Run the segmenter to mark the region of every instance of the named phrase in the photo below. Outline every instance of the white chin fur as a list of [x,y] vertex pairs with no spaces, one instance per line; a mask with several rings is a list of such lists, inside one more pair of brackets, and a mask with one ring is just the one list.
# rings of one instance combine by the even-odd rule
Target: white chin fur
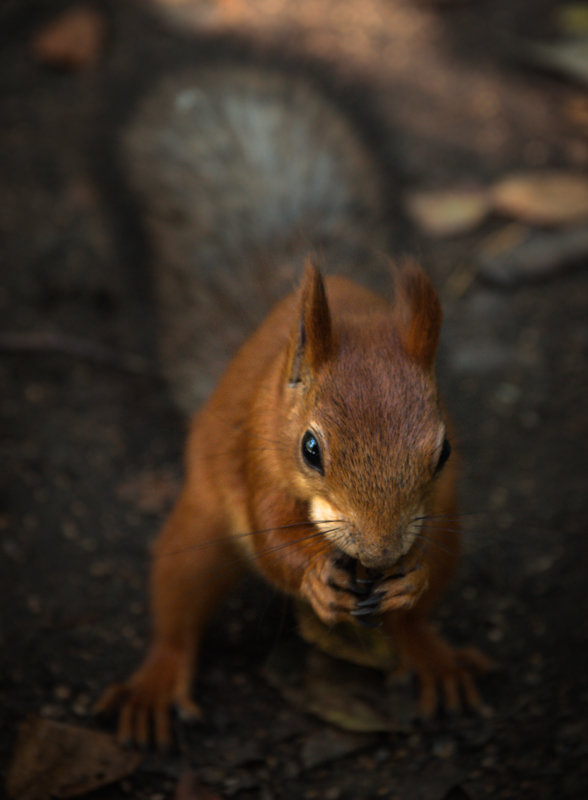
[[414,543],[422,528],[422,519],[418,519],[424,515],[424,508],[420,507],[417,511],[414,516],[419,521],[414,521],[410,523],[405,532],[403,538],[401,551],[403,556],[407,555]]
[[[315,497],[310,504],[310,516],[312,520],[327,539],[348,555],[354,558],[361,557],[356,543],[348,532],[348,525],[338,510],[322,498]],[[399,557],[407,556],[422,528],[422,520],[411,523],[405,531],[402,540]],[[414,515],[417,519],[424,514],[424,509],[420,508]]]
[[310,502],[310,516],[312,520],[327,539],[348,555],[355,558],[358,556],[357,548],[350,536],[346,533],[347,525],[340,512],[329,503],[322,498],[316,497]]

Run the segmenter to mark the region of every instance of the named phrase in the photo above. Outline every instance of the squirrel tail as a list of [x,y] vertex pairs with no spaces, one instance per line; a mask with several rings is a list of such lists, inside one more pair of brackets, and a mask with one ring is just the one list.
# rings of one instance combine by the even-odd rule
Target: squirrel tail
[[363,270],[367,283],[378,253],[386,250],[385,194],[380,168],[343,111],[307,78],[258,66],[216,66],[194,68],[168,76],[142,100],[123,136],[123,157],[131,184],[143,212],[153,254],[153,279],[159,311],[159,338],[162,366],[178,406],[191,413],[209,392],[231,354],[276,301],[295,286],[304,257],[313,250],[326,270],[332,267],[339,273],[351,272],[361,280]]

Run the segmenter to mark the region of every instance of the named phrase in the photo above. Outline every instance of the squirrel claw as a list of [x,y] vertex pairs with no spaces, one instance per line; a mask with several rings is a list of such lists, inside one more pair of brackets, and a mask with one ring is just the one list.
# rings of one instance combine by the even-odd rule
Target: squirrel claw
[[338,592],[347,592],[359,598],[365,598],[369,596],[371,591],[370,587],[358,586],[352,583],[345,586],[340,585],[335,581],[330,578],[327,582],[328,586]]
[[176,708],[178,712],[178,715],[182,722],[192,725],[202,721],[204,717],[203,711],[199,705],[188,699],[185,699],[181,701],[176,701]]
[[121,746],[147,749],[153,741],[159,751],[168,751],[172,745],[171,712],[173,707],[177,708],[182,719],[193,721],[202,718],[202,710],[189,698],[190,675],[186,667],[187,658],[185,652],[165,645],[158,645],[153,648],[143,665],[130,679],[127,683],[115,684],[107,689],[94,707],[94,713],[119,712],[117,739]]
[[382,592],[376,592],[359,601],[356,605],[356,608],[349,613],[356,617],[376,613],[380,606],[382,598],[385,594]]
[[119,705],[123,696],[127,693],[127,688],[125,684],[118,683],[110,686],[105,690],[99,699],[92,708],[92,714],[96,716],[112,713]]

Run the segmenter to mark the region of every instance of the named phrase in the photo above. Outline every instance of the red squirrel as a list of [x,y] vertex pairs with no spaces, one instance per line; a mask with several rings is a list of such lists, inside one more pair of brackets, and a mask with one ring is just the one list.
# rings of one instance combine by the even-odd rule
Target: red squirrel
[[[97,709],[119,709],[119,739],[145,746],[152,736],[162,748],[170,743],[170,708],[175,705],[186,719],[201,716],[192,696],[203,631],[218,603],[248,564],[279,590],[307,605],[326,626],[380,619],[399,656],[399,669],[415,671],[420,679],[420,711],[433,715],[438,706],[482,708],[473,674],[488,663],[474,648],[456,652],[429,626],[430,613],[454,571],[458,557],[455,456],[435,381],[434,362],[441,324],[439,299],[427,275],[411,261],[394,270],[396,287],[392,305],[366,287],[382,285],[382,259],[376,254],[390,247],[388,221],[392,214],[388,190],[398,194],[368,141],[338,103],[308,76],[263,65],[214,63],[175,72],[151,89],[124,133],[122,159],[144,215],[152,246],[161,364],[177,406],[192,414],[213,386],[228,348],[241,348],[193,421],[187,447],[185,484],[153,552],[151,580],[153,640],[144,663],[126,683],[107,689]],[[243,345],[243,319],[259,324],[276,300],[289,292],[307,260],[300,289],[282,299]],[[329,274],[324,280],[307,255],[317,250]]]
[[[146,746],[152,734],[161,748],[170,744],[170,709],[174,705],[185,718],[198,718],[201,712],[192,695],[203,631],[215,608],[246,564],[252,567],[277,589],[308,604],[324,624],[344,622],[358,623],[376,615],[397,647],[401,670],[415,671],[420,683],[419,710],[431,716],[441,704],[449,711],[483,707],[473,674],[489,666],[484,656],[474,648],[454,649],[430,626],[429,615],[456,568],[460,538],[455,528],[457,467],[451,455],[450,434],[436,384],[434,366],[442,318],[440,302],[431,282],[421,268],[411,261],[396,269],[393,304],[344,277],[330,276],[325,279],[309,259],[299,290],[282,300],[238,352],[217,387],[193,421],[187,447],[185,484],[153,552],[151,583],[153,638],[145,661],[126,683],[110,687],[99,703],[98,710],[119,709],[119,740]],[[356,567],[371,578],[363,583],[356,581]]]

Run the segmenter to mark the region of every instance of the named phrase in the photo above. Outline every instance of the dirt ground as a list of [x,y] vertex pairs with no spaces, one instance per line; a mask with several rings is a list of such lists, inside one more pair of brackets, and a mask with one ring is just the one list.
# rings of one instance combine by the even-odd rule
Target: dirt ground
[[[142,90],[174,64],[198,56],[227,32],[320,64],[320,69],[364,86],[363,98],[383,122],[378,134],[388,163],[396,159],[405,190],[486,184],[519,168],[565,168],[583,176],[588,172],[588,99],[582,86],[528,64],[522,43],[553,40],[556,2],[525,0],[300,2],[282,0],[183,2],[97,2],[107,24],[106,40],[94,65],[72,70],[47,67],[31,56],[31,37],[68,4],[55,0],[5,1],[0,8],[0,293],[3,496],[1,558],[0,759],[6,774],[20,724],[30,713],[93,730],[112,730],[89,713],[103,686],[128,674],[144,652],[148,630],[146,587],[148,548],[180,484],[183,427],[154,364],[149,285],[142,271],[149,249],[116,157],[118,125]],[[349,734],[287,700],[268,676],[268,655],[281,653],[293,630],[282,603],[253,582],[227,600],[209,635],[197,690],[208,719],[201,729],[180,728],[180,751],[163,758],[147,754],[134,774],[94,792],[95,798],[170,798],[189,765],[199,787],[182,785],[179,798],[401,798],[405,800],[476,800],[480,798],[581,798],[588,792],[588,540],[586,536],[588,276],[581,263],[508,289],[480,277],[476,260],[485,240],[506,222],[495,216],[474,230],[447,239],[420,234],[419,244],[444,298],[446,322],[440,368],[447,403],[457,423],[463,459],[462,500],[467,541],[460,577],[439,612],[440,623],[453,641],[477,644],[500,665],[481,685],[494,714],[486,720],[467,716],[423,725],[410,718],[391,732]]]

